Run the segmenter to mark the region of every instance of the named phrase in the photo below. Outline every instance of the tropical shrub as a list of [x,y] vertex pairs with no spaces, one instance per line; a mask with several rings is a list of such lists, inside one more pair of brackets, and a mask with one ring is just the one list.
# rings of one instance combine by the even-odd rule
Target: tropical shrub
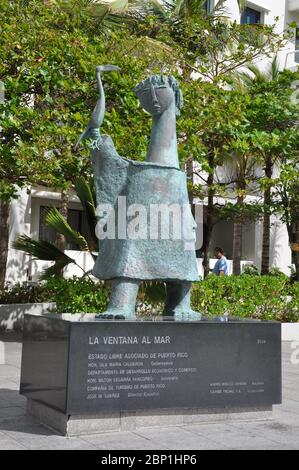
[[102,283],[94,281],[88,278],[79,278],[65,279],[58,277],[54,277],[40,283],[32,285],[25,284],[23,285],[17,285],[0,292],[0,304],[23,303],[48,302],[56,302],[56,307],[53,311],[60,313],[98,313],[105,310],[109,299],[109,291]]
[[18,304],[31,303],[50,302],[52,301],[51,297],[44,284],[35,284],[26,283],[22,284],[17,284],[12,286],[7,283],[5,287],[0,293],[0,304]]
[[106,309],[109,299],[109,291],[102,283],[94,281],[88,278],[73,278],[68,280],[55,277],[47,280],[46,284],[49,295],[56,302],[56,307],[53,311],[60,313],[98,313],[102,312]]
[[256,265],[252,264],[246,264],[243,266],[242,273],[242,274],[251,275],[259,275],[259,271]]
[[226,276],[220,277],[213,275],[209,275],[204,282],[194,283],[192,294],[192,304],[194,309],[199,311],[208,316],[221,316],[225,314],[235,317],[267,320],[290,321],[299,321],[299,283],[292,284],[287,276],[282,275],[258,276],[245,274],[241,276]]
[[[211,274],[204,281],[194,283],[192,290],[192,305],[194,309],[209,317],[219,317],[225,314],[231,317],[250,318],[265,320],[274,320],[284,322],[299,322],[299,283],[290,281],[289,277],[282,275],[258,276],[254,275],[230,276],[219,277]],[[56,307],[53,311],[57,313],[101,313],[106,309],[109,299],[109,287],[103,283],[86,278],[79,278],[65,279],[58,277],[51,277],[45,281],[32,285],[27,284],[8,287],[0,293],[0,304],[47,302],[56,302]],[[162,313],[164,304],[162,284],[157,286],[144,284],[140,290],[137,302],[137,314],[141,316],[157,315]],[[157,290],[156,295],[152,292],[155,286]]]

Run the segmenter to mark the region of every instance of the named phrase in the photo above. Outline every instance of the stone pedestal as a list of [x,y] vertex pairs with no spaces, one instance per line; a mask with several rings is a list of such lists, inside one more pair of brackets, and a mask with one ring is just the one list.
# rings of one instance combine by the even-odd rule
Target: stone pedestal
[[203,321],[199,322],[145,321],[100,321],[74,322],[57,319],[53,314],[42,318],[25,314],[21,380],[21,393],[28,398],[28,412],[38,418],[40,422],[64,434],[71,435],[143,428],[147,427],[248,419],[270,419],[272,405],[281,403],[281,337],[280,324],[272,322],[247,322],[239,321],[223,323]]

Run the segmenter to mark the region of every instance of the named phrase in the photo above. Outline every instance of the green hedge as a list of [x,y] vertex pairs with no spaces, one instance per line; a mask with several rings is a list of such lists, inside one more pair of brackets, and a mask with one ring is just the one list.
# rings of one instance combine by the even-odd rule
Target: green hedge
[[104,287],[102,283],[94,282],[87,278],[81,278],[65,279],[57,277],[48,280],[35,285],[18,285],[5,289],[0,295],[0,304],[21,303],[50,302],[56,302],[56,307],[55,311],[61,313],[98,313],[105,310],[109,299],[109,293],[108,289]]
[[109,297],[109,291],[103,284],[84,278],[75,278],[67,280],[58,278],[52,278],[47,281],[46,285],[49,293],[55,299],[56,305],[56,311],[60,313],[99,313],[104,311],[108,305]]
[[[283,275],[258,276],[252,275],[230,276],[218,277],[212,274],[205,280],[194,284],[192,290],[192,304],[194,309],[209,317],[222,316],[225,312],[230,316],[245,318],[254,318],[266,320],[275,320],[287,322],[299,322],[299,282],[290,282],[289,278]],[[54,278],[33,286],[15,286],[0,293],[0,303],[13,303],[56,302],[56,311],[68,313],[93,313],[105,311],[109,298],[109,290],[101,282],[94,282],[87,278],[78,278],[68,279]],[[161,301],[160,285],[150,286],[152,290],[156,287],[158,295],[154,296],[151,290],[144,290],[139,300],[145,304],[160,305]]]
[[252,318],[266,320],[275,320],[287,322],[294,322],[299,321],[299,283],[291,283],[287,276],[281,275],[258,276],[254,275],[228,276],[219,277],[214,275],[210,275],[202,282],[198,282],[193,285],[192,300],[193,308],[208,316],[222,316],[225,312],[230,316],[234,316],[242,318]]

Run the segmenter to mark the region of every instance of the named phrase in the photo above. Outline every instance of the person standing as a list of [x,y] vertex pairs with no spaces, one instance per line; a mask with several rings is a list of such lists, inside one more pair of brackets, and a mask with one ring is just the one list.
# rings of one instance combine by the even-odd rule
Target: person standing
[[214,252],[216,259],[217,257],[217,261],[212,271],[212,272],[218,276],[228,275],[228,263],[226,257],[224,256],[224,252],[222,248],[220,247],[216,247]]

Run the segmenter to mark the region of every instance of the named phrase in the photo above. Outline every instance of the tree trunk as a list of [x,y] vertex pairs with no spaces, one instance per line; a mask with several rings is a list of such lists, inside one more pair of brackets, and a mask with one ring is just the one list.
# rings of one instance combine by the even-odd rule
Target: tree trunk
[[[193,159],[191,158],[189,158],[186,163],[186,171],[187,177],[191,182],[193,187],[194,178],[193,165]],[[195,211],[194,206],[194,198],[193,191],[192,189],[188,191],[188,194],[189,202],[191,209],[193,216]]]
[[214,224],[214,189],[212,189],[214,182],[214,154],[211,153],[209,157],[209,166],[212,171],[209,175],[207,180],[208,192],[207,218],[206,229],[206,236],[205,241],[203,262],[204,274],[204,278],[208,275],[210,271],[210,252],[212,236]]
[[10,204],[8,202],[0,200],[0,290],[4,288],[5,283],[6,271],[7,258],[8,254],[9,230],[8,221]]
[[[269,187],[264,190],[264,205],[263,228],[262,251],[261,270],[261,274],[266,276],[269,272],[270,258],[270,216],[269,209],[271,202],[271,188]],[[271,156],[266,160],[265,174],[268,179],[272,179],[272,173],[273,169],[272,167]]]
[[[61,192],[61,199],[60,212],[62,216],[66,219],[67,219],[68,214],[69,194],[68,190],[63,189]],[[61,251],[65,251],[66,244],[66,240],[64,235],[58,233],[56,238],[56,242],[57,246]]]
[[[241,273],[241,266],[242,244],[242,224],[241,220],[238,218],[234,220],[233,229],[233,274],[236,275],[240,275]],[[244,197],[238,197],[237,199],[237,203],[238,205],[242,205],[244,201]]]
[[210,253],[212,234],[213,230],[211,220],[210,222],[211,217],[209,215],[209,208],[208,206],[207,213],[207,224],[206,237],[204,249],[203,265],[204,271],[204,277],[206,278],[210,271]]
[[204,250],[203,263],[202,261],[204,272],[204,277],[207,277],[210,271],[210,251],[213,231],[214,225],[214,196],[215,192],[212,188],[214,182],[215,160],[214,152],[210,152],[209,157],[209,162],[210,172],[207,180],[208,192],[207,220],[206,229],[206,236]]
[[266,210],[263,217],[263,228],[262,249],[261,272],[262,275],[265,275],[269,273],[270,255],[270,215],[267,211],[267,206],[268,208],[271,201],[270,188],[265,190],[264,195],[264,206]]

